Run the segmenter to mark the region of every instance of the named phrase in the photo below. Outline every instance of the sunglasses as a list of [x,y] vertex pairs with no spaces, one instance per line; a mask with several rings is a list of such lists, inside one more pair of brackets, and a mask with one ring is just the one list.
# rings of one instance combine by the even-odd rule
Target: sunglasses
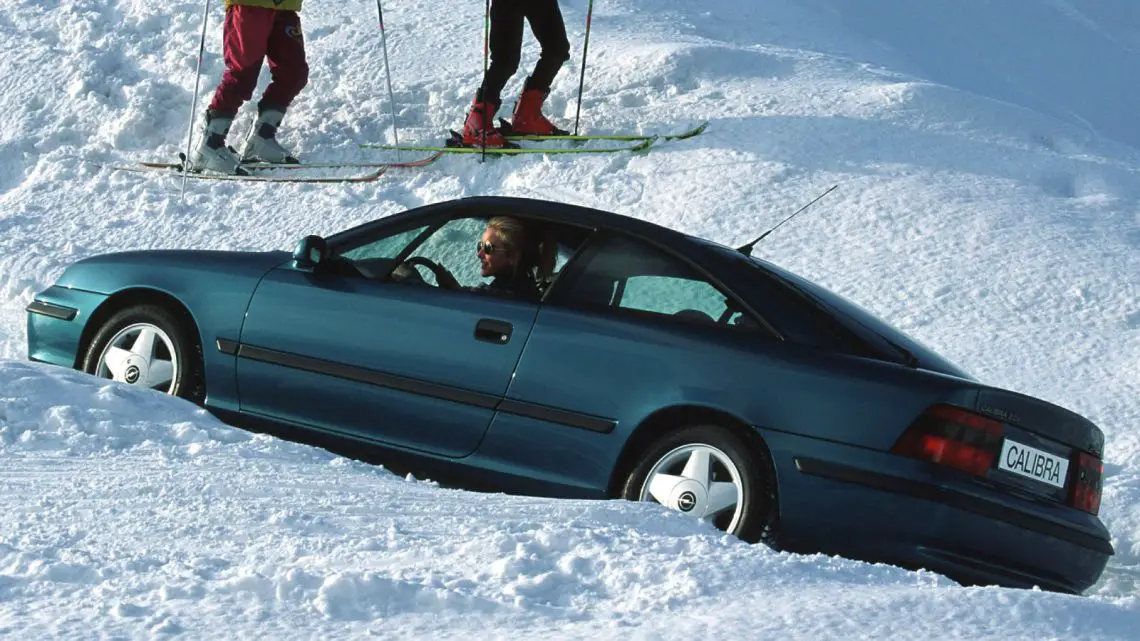
[[481,252],[487,255],[493,255],[502,248],[497,247],[492,243],[481,240],[477,242],[477,253]]

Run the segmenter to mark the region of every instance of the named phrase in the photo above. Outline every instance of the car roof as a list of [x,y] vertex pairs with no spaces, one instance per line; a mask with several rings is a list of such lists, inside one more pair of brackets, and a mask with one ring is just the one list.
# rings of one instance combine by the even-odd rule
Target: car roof
[[402,219],[434,216],[445,212],[450,216],[463,216],[466,208],[479,215],[515,215],[572,225],[610,229],[661,242],[673,243],[687,241],[691,236],[677,230],[631,216],[585,206],[536,198],[497,196],[470,196],[435,203],[414,208],[367,223],[359,227],[341,232],[337,236],[377,225],[395,223]]

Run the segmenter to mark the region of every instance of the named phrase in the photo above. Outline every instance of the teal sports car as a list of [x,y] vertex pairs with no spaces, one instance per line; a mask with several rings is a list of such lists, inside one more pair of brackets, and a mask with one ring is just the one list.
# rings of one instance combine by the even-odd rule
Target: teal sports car
[[[536,199],[474,197],[421,206],[325,237],[302,237],[293,252],[133,251],[95,256],[76,262],[27,306],[28,358],[185,398],[233,425],[307,442],[469,489],[558,497],[652,501],[691,515],[739,538],[794,552],[821,552],[939,572],[964,584],[992,584],[1080,593],[1097,581],[1114,549],[1099,514],[1105,437],[1093,422],[1051,403],[984,383],[853,303],[750,253],[616,213]],[[487,281],[487,266],[504,250],[533,258],[505,290]],[[525,225],[525,247],[488,239],[488,222],[503,215]]]

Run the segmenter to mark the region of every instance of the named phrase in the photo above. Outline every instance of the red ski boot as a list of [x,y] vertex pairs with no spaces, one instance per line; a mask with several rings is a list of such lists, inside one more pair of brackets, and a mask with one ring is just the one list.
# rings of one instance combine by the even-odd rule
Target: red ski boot
[[504,147],[506,142],[498,128],[494,127],[493,122],[494,115],[499,107],[499,103],[488,101],[480,101],[477,96],[467,117],[462,133],[462,144],[466,146],[495,148]]
[[549,93],[549,89],[530,88],[529,77],[524,85],[524,90],[516,106],[509,130],[509,134],[528,135],[566,135],[570,132],[558,128],[545,117],[541,111],[542,106]]

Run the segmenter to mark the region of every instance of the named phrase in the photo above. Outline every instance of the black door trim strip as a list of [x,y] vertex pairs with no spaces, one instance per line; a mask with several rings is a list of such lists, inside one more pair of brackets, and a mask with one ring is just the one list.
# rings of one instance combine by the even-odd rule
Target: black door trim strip
[[224,339],[217,339],[218,350],[228,354],[235,353],[238,357],[326,375],[493,410],[600,433],[609,433],[617,426],[615,421],[572,411],[513,400],[500,400],[498,396],[423,381],[331,361],[237,343]]
[[34,300],[27,306],[25,311],[39,314],[62,320],[69,321],[73,320],[78,314],[78,309],[37,300]]
[[300,355],[261,348],[242,344],[237,348],[239,357],[283,366],[369,384],[451,401],[493,410],[498,400],[497,396],[425,382],[368,369]]
[[861,470],[844,465],[803,457],[795,457],[796,468],[803,473],[845,482],[855,483],[878,489],[936,502],[952,507],[1002,521],[1073,543],[1100,553],[1112,555],[1114,551],[1109,541],[1048,520],[1017,512],[981,499],[965,495],[953,490],[888,475]]
[[615,421],[566,410],[509,399],[503,399],[498,406],[498,411],[548,422],[556,423],[600,433],[609,433],[617,426]]

